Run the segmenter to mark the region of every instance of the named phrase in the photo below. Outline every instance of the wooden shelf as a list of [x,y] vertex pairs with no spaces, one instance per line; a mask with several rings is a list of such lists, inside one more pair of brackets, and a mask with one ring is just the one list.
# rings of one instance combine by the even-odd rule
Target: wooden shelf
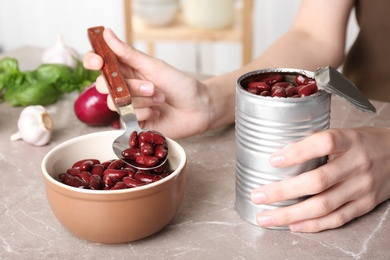
[[238,23],[233,24],[227,28],[219,29],[202,29],[189,26],[184,23],[182,17],[181,13],[179,13],[175,21],[170,25],[160,27],[156,26],[149,26],[145,24],[142,20],[137,17],[133,17],[133,23],[132,34],[133,40],[139,39],[140,40],[156,41],[157,40],[168,40],[191,41],[237,41],[243,36]]
[[163,26],[148,26],[139,18],[131,15],[131,0],[124,0],[125,16],[126,39],[129,44],[136,40],[146,41],[148,54],[153,55],[154,51],[154,42],[159,41],[192,41],[199,42],[203,41],[216,42],[239,42],[242,46],[242,63],[245,64],[249,62],[252,58],[252,22],[253,0],[242,0],[240,7],[236,11],[236,15],[234,20],[234,24],[226,28],[218,29],[202,29],[186,25],[182,18],[182,14],[180,12],[176,19],[171,25]]

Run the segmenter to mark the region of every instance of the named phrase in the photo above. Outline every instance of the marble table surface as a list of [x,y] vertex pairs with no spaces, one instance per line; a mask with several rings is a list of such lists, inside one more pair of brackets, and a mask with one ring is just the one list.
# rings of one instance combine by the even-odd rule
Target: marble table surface
[[[198,136],[177,140],[185,149],[188,157],[187,178],[185,197],[176,217],[171,224],[157,234],[142,240],[130,243],[112,245],[93,243],[79,239],[66,231],[53,215],[46,198],[43,180],[41,176],[40,165],[43,157],[51,149],[60,143],[76,136],[98,131],[111,130],[110,127],[89,127],[78,121],[74,114],[72,106],[77,94],[69,94],[56,103],[47,107],[54,120],[55,129],[50,144],[42,147],[31,146],[22,141],[11,142],[9,138],[17,129],[17,120],[22,108],[9,106],[6,102],[0,105],[0,259],[203,259],[390,259],[390,201],[384,202],[371,212],[355,220],[340,228],[313,234],[293,233],[286,230],[273,230],[265,229],[249,224],[240,218],[234,207],[235,193],[235,131],[233,126],[208,132]],[[382,127],[390,127],[390,103],[372,101],[378,110],[377,114],[368,114],[358,111],[340,98],[332,97],[331,127],[353,127],[367,125]],[[39,64],[41,49],[33,47],[24,47],[6,54],[19,59],[21,69],[33,69]]]

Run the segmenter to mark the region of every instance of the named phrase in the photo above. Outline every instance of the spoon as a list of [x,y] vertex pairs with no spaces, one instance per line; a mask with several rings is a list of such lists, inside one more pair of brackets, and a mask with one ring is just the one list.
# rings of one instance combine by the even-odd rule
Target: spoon
[[165,138],[161,133],[154,131],[142,129],[139,125],[135,113],[130,93],[125,81],[119,69],[117,58],[104,40],[103,36],[104,26],[97,27],[88,28],[88,34],[90,42],[96,54],[100,55],[104,59],[104,64],[102,68],[102,72],[108,84],[109,93],[115,104],[125,129],[124,133],[114,140],[112,147],[115,155],[129,165],[137,169],[144,170],[148,170],[157,168],[161,166],[166,162],[168,155],[168,149],[166,156],[158,161],[158,163],[154,165],[144,164],[140,164],[135,161],[123,157],[122,152],[129,148],[129,142],[131,134],[135,131],[139,134],[139,133],[147,131],[161,136]]

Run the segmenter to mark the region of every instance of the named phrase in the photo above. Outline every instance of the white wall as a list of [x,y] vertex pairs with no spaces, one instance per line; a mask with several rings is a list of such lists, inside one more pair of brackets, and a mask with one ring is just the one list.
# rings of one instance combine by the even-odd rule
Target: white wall
[[80,53],[84,53],[90,49],[86,31],[88,27],[102,25],[113,28],[117,32],[119,37],[123,37],[124,33],[122,3],[122,0],[21,0],[0,0],[0,46],[2,46],[4,51],[14,49],[26,45],[34,45],[43,47],[47,47],[53,44],[58,33],[62,33],[67,44],[77,49]]
[[[91,49],[86,34],[86,28],[101,25],[114,29],[119,37],[124,39],[124,34],[122,0],[6,0],[0,0],[0,49],[6,51],[27,45],[33,45],[45,48],[53,44],[58,33],[62,33],[67,44],[77,49],[82,54]],[[202,72],[210,74],[219,74],[237,68],[240,64],[241,58],[239,45],[234,43],[224,44],[219,43],[213,44],[208,43],[198,46],[193,43],[179,43],[165,42],[157,45],[156,50],[156,56],[183,70],[193,72],[200,68]],[[288,29],[300,4],[300,0],[255,0],[254,19],[254,56],[258,55],[277,38]],[[352,18],[348,44],[355,37],[357,30],[356,24]],[[139,41],[135,46],[142,50],[144,45]],[[197,62],[197,54],[202,58]]]

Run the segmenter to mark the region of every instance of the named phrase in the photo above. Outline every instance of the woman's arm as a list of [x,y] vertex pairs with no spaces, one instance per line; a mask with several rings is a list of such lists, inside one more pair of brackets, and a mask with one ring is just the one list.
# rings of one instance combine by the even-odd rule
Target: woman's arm
[[347,27],[350,14],[355,2],[354,0],[303,0],[299,11],[296,18],[288,32],[282,36],[275,42],[262,54],[247,65],[233,72],[206,80],[205,82],[212,98],[212,120],[209,128],[215,128],[234,121],[235,97],[235,85],[237,78],[249,71],[257,70],[265,68],[296,68],[314,71],[317,67],[328,66],[338,67],[343,62]]

